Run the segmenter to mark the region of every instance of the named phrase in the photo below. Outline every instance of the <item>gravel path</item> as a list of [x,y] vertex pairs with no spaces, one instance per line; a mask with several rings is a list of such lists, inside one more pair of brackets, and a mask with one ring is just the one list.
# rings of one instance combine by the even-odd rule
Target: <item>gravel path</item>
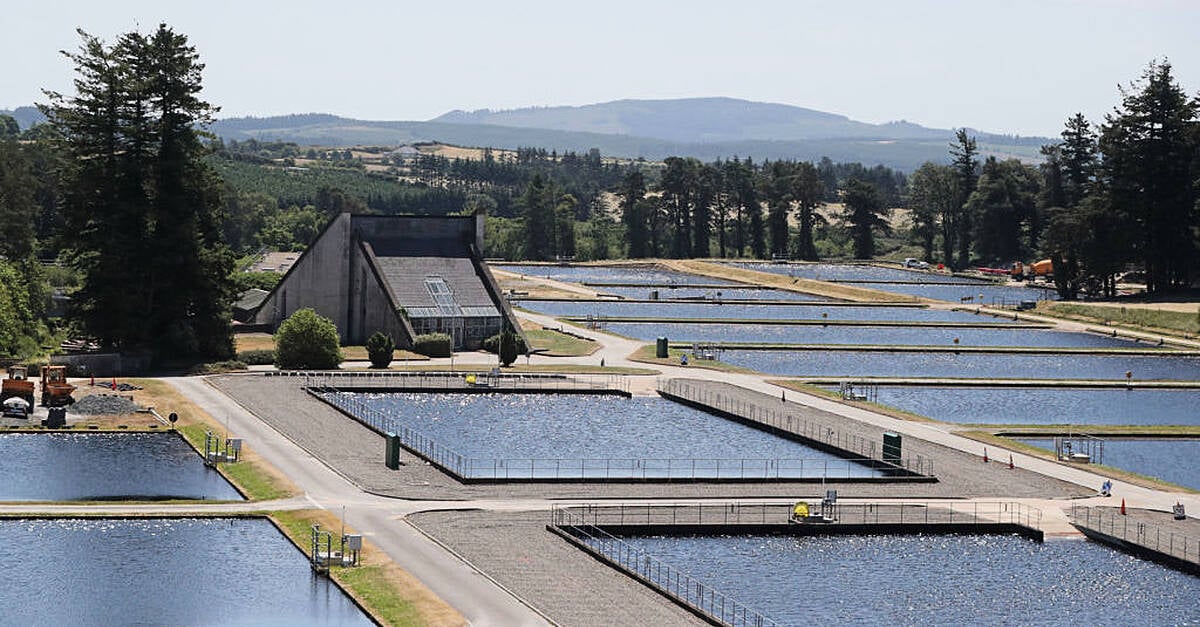
[[[827,487],[846,497],[878,497],[911,499],[980,497],[1001,499],[1022,497],[1063,498],[1089,494],[1078,486],[1019,469],[1009,470],[1006,463],[986,463],[972,455],[908,437],[904,441],[905,456],[920,455],[932,461],[937,483],[894,482],[878,483],[827,482],[825,488],[818,482],[710,483],[545,483],[463,484],[406,452],[400,470],[392,471],[383,466],[384,438],[304,392],[301,379],[252,375],[234,375],[211,378],[212,383],[292,440],[366,491],[399,498],[452,500],[530,498],[716,498],[819,497]],[[781,405],[778,398],[724,384],[703,381],[703,385],[722,386],[723,394],[739,394],[754,402],[776,404],[780,409],[827,423],[841,431],[881,440],[881,430],[838,415],[790,402]]]
[[487,512],[475,510],[426,512],[408,516],[409,522],[455,552],[559,624],[566,626],[629,625],[703,625],[707,623],[630,578],[603,564],[547,530],[549,512]]

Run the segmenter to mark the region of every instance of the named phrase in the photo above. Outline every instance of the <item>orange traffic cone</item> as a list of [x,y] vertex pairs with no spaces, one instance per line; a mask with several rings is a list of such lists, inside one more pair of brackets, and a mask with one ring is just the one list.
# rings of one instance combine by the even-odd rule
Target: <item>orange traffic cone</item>
[[1127,515],[1125,499],[1123,498],[1121,502],[1120,510],[1120,514],[1123,515]]
[[989,460],[986,447],[984,447],[983,456],[983,462],[988,464]]
[[1012,454],[1010,452],[1010,459],[1008,465],[1008,469],[1014,469],[1015,467],[1013,460]]

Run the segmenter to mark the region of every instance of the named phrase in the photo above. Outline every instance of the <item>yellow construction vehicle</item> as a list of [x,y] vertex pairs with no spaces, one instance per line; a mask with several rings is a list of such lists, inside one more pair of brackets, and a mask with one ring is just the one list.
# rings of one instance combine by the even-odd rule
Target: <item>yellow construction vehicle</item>
[[72,394],[77,387],[67,382],[65,370],[65,366],[42,365],[41,370],[42,405],[48,407],[55,407],[68,405],[74,402]]
[[1053,264],[1051,259],[1044,259],[1025,266],[1022,262],[1018,261],[1013,264],[1010,271],[1012,278],[1016,280],[1033,280],[1039,278],[1047,278],[1053,275]]

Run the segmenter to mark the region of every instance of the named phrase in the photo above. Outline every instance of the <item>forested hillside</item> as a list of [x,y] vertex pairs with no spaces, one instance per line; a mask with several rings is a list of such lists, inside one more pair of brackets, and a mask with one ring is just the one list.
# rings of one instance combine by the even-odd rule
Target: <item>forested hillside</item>
[[[260,250],[300,250],[339,212],[436,215],[487,212],[486,256],[517,260],[654,258],[920,258],[958,270],[1050,257],[1061,296],[1114,295],[1118,274],[1142,271],[1151,294],[1188,289],[1200,274],[1200,216],[1196,210],[1200,139],[1195,132],[1200,104],[1177,84],[1167,63],[1152,63],[1101,124],[1071,115],[1059,140],[1040,147],[1041,163],[989,154],[979,136],[960,128],[949,141],[928,140],[938,152],[909,172],[873,161],[735,156],[705,159],[670,152],[662,161],[624,158],[591,144],[576,151],[520,143],[511,149],[473,148],[426,142],[338,145],[209,137],[197,131],[210,125],[213,108],[199,98],[198,58],[182,36],[163,26],[151,36],[131,32],[110,45],[84,34],[80,51],[71,55],[80,75],[75,96],[57,95],[41,110],[46,122],[29,127],[0,113],[0,219],[6,226],[0,260],[0,357],[28,357],[65,335],[89,337],[110,348],[216,357],[229,352],[229,306],[236,292],[252,285],[269,286],[269,280],[239,272]],[[309,115],[262,121],[229,121],[227,128],[243,134],[342,122],[332,116]],[[459,131],[486,129],[520,138],[523,128],[442,122]],[[65,319],[50,318],[53,292],[71,299]],[[150,83],[140,80],[134,62],[157,68]],[[111,64],[114,71],[96,76],[86,69],[99,62]],[[590,133],[574,137],[642,141],[631,137]],[[145,89],[158,90],[154,106],[146,108]],[[839,120],[813,113],[822,124]]]

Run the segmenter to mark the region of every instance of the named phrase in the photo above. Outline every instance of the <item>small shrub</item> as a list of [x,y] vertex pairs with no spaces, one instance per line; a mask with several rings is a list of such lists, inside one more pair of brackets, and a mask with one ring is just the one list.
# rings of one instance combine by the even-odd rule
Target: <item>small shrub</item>
[[320,315],[310,308],[306,308],[297,311],[282,323],[276,335],[276,354],[275,365],[282,369],[334,369],[343,360],[337,328],[331,320]]
[[256,349],[252,350],[241,351],[237,353],[236,359],[249,365],[265,365],[274,364],[276,356],[274,349]]
[[374,368],[386,369],[394,357],[395,342],[391,336],[378,331],[369,337],[366,343],[366,348],[371,365]]
[[506,329],[500,334],[499,343],[499,359],[502,365],[506,367],[511,365],[517,358],[519,354],[517,347],[518,343],[516,338],[520,337],[508,329]]
[[439,333],[417,335],[413,340],[413,351],[428,357],[450,357],[452,349],[452,339],[449,334]]
[[[494,354],[498,354],[499,350],[501,334],[498,333],[485,339],[482,344],[483,349]],[[513,336],[515,339],[517,351],[518,354],[523,354],[527,352],[527,348],[523,337],[514,333]]]
[[194,375],[202,375],[217,374],[226,372],[246,370],[247,364],[238,360],[228,360],[224,361],[214,362],[196,365],[189,370],[189,374]]

